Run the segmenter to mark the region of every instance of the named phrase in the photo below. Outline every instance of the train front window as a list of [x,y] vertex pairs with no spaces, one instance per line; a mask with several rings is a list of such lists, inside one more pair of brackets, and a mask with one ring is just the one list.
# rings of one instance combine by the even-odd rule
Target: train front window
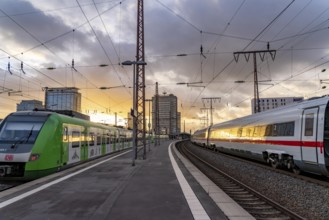
[[29,143],[34,143],[37,136],[38,135],[43,124],[43,122],[20,121],[12,121],[8,120],[3,123],[3,124],[0,131],[0,141],[16,142]]

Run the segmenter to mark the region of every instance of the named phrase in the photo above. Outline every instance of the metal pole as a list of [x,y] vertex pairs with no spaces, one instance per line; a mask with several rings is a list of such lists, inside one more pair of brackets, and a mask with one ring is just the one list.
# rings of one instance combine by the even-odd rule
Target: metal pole
[[169,130],[168,135],[170,140],[171,138],[171,128],[172,130],[171,126],[172,128],[171,117],[171,102],[170,104],[169,117]]
[[[257,70],[257,65],[256,54],[260,54],[260,57],[261,61],[264,61],[265,54],[268,53],[270,54],[273,61],[274,61],[276,54],[276,50],[270,50],[270,46],[268,42],[267,46],[267,50],[248,51],[244,51],[236,52],[233,53],[235,61],[238,62],[239,56],[240,54],[244,54],[245,58],[248,63],[250,55],[251,54],[253,54],[254,72],[254,102],[253,100],[254,106],[253,110],[255,114],[256,113],[260,112],[259,99],[258,81]],[[245,82],[243,81],[235,81],[238,83]]]
[[212,103],[212,99],[210,102],[210,115],[211,119],[210,126],[214,125],[213,124],[213,112]]
[[149,122],[148,127],[149,131],[148,129],[149,137],[149,150],[150,152],[151,140],[151,133],[150,132],[151,128],[150,130],[151,126],[151,119],[150,115],[151,109],[150,110],[151,102],[153,100],[149,99],[151,100],[148,100],[149,104]]
[[254,65],[254,112],[256,113],[260,112],[259,109],[259,97],[258,84],[257,67],[257,60],[256,53],[253,53]]
[[137,158],[137,154],[136,137],[136,114],[135,116],[136,110],[136,92],[137,94],[136,87],[136,68],[134,63],[133,66],[133,116],[132,114],[133,122],[133,151],[132,166],[135,166],[135,159]]

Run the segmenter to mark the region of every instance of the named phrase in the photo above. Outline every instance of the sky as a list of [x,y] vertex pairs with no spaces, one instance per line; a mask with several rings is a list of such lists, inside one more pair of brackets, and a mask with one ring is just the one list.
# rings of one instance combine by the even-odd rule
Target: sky
[[[323,0],[179,0],[144,0],[144,25],[145,57],[147,64],[145,68],[146,99],[155,95],[155,83],[159,82],[159,94],[175,94],[178,99],[178,109],[181,113],[182,131],[185,126],[187,132],[203,127],[206,114],[201,108],[207,108],[211,106],[204,98],[214,97],[219,98],[214,103],[213,121],[216,123],[251,114],[251,101],[254,89],[253,76],[254,69],[252,56],[247,60],[242,54],[236,61],[232,53],[239,52],[266,50],[277,50],[274,60],[267,52],[263,58],[256,56],[259,84],[260,98],[294,96],[308,98],[329,94],[329,78],[327,69],[329,65],[329,0]],[[22,101],[34,99],[44,101],[44,87],[77,87],[82,95],[82,113],[91,115],[94,120],[113,123],[115,111],[119,118],[119,123],[123,123],[132,105],[132,67],[119,65],[125,60],[136,60],[137,0],[14,0],[0,0],[0,119],[16,110],[16,105]],[[100,91],[99,87],[111,87]],[[148,108],[146,104],[146,116],[148,116]]]

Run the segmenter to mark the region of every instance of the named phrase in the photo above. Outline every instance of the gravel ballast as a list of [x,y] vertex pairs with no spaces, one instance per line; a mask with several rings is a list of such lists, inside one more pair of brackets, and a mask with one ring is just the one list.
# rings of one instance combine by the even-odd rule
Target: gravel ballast
[[235,178],[240,181],[271,199],[302,216],[307,219],[329,220],[329,188],[321,186],[282,174],[254,165],[240,161],[218,154],[214,154],[213,152],[203,149],[192,144],[190,144],[190,150],[207,161],[214,161],[215,165]]

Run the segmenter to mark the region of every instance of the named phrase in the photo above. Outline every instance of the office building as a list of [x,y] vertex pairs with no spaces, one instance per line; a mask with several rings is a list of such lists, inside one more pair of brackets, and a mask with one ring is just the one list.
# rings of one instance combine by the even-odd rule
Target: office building
[[[274,98],[260,98],[259,101],[259,111],[261,112],[276,108],[282,106],[288,105],[295,102],[299,102],[304,100],[304,98],[302,97],[276,97]],[[252,99],[251,102],[252,110],[252,114],[254,114],[254,99]]]
[[177,110],[177,97],[172,94],[168,95],[166,95],[158,96],[159,100],[159,107],[158,114],[156,114],[156,100],[155,95],[152,99],[152,128],[155,132],[156,128],[155,127],[157,116],[159,117],[159,128],[160,134],[163,134],[168,135],[171,137],[175,137],[179,135],[180,131],[180,114]]
[[62,88],[46,88],[45,91],[45,108],[47,109],[56,111],[57,110],[63,110],[68,111],[81,112],[81,93],[79,93],[77,88],[73,87],[66,87]]
[[177,112],[177,133],[180,134],[181,132],[181,112]]
[[22,100],[21,103],[17,104],[16,109],[16,111],[31,111],[35,109],[43,109],[44,107],[42,103],[42,101],[36,100]]

